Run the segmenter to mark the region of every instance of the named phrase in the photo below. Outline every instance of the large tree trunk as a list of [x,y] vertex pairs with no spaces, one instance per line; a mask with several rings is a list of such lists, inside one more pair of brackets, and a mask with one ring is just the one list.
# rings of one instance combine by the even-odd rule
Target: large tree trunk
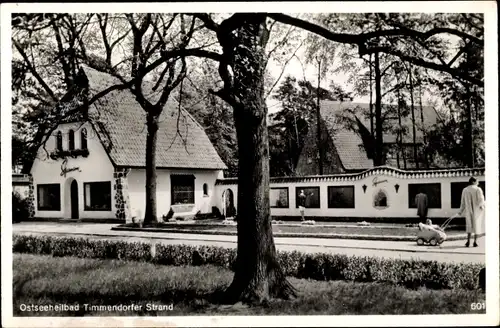
[[[428,144],[427,143],[427,130],[425,126],[424,116],[423,112],[422,95],[422,82],[420,79],[419,88],[419,104],[420,108],[421,124],[422,128],[423,140],[424,145]],[[429,154],[426,151],[423,155],[423,160],[424,158],[426,168],[430,168]]]
[[[400,90],[398,88],[397,92],[398,102],[397,110],[398,118],[398,133],[397,137],[398,151],[398,168],[402,168],[400,166],[399,152],[401,152],[401,154],[403,161],[403,169],[407,169],[406,155],[405,152],[404,145],[404,141],[402,131],[402,119],[401,108],[402,98]],[[399,79],[397,76],[397,82],[399,85]]]
[[466,115],[464,135],[465,143],[465,155],[466,153],[465,162],[468,167],[474,167],[474,139],[472,127],[472,111],[470,97],[470,91],[469,86],[470,85],[466,84],[466,100],[465,111]]
[[410,92],[411,108],[412,122],[413,144],[413,157],[415,164],[415,166],[418,170],[419,166],[418,151],[417,146],[415,118],[414,99],[414,95],[413,93],[414,91],[413,84],[412,65],[413,64],[409,63],[409,72]]
[[234,51],[234,84],[232,89],[235,96],[239,98],[239,105],[234,108],[234,117],[237,134],[239,154],[237,227],[238,245],[234,279],[226,292],[227,302],[233,303],[239,300],[259,303],[273,297],[287,298],[296,294],[293,288],[288,282],[278,263],[270,219],[269,186],[269,151],[267,121],[267,108],[264,98],[265,47],[268,35],[265,25],[265,15],[250,14],[245,17],[247,21],[244,26],[237,29],[237,45]]
[[317,142],[319,170],[318,174],[323,176],[323,152],[321,140],[321,117],[320,110],[321,112],[320,105],[320,95],[321,73],[321,59],[318,59],[318,75],[317,98],[316,110],[317,136]]
[[470,96],[471,96],[469,84],[466,81],[464,84],[466,92],[466,96],[465,117],[466,117],[465,122],[464,136],[465,156],[465,164],[469,167],[474,167],[474,144],[472,120],[473,119],[471,105],[471,101]]
[[373,81],[372,83],[373,77],[372,58],[372,54],[370,54],[369,57],[369,92],[370,94],[369,99],[370,123],[370,132],[373,139],[374,133],[374,124],[373,103]]
[[375,158],[374,165],[377,166],[384,165],[385,161],[383,149],[383,141],[382,118],[382,106],[381,99],[382,101],[381,88],[381,75],[379,57],[379,53],[374,53],[375,61],[374,59],[375,71],[375,89],[376,93],[375,114]]
[[291,174],[294,175],[296,166],[297,165],[300,154],[301,149],[299,132],[298,130],[296,114],[296,110],[294,107],[293,111],[294,117],[294,125],[296,142],[293,154],[292,163],[292,169]]
[[[470,85],[466,80],[461,83],[464,85],[466,93],[465,103],[465,130],[464,128],[465,164],[469,167],[474,167],[474,143],[472,119],[471,98]],[[466,50],[465,55],[466,61],[467,63],[469,59],[468,52]]]
[[144,225],[149,225],[157,220],[156,191],[157,184],[156,177],[156,149],[158,125],[158,115],[147,112],[147,127],[146,150],[146,182],[145,186],[146,190],[146,206],[144,220]]

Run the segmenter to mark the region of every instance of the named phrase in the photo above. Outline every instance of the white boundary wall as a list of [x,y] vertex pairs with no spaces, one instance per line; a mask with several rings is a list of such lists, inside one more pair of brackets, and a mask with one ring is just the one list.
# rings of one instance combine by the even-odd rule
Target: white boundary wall
[[[458,208],[452,208],[451,199],[451,183],[458,182],[467,183],[471,176],[484,182],[484,168],[472,169],[455,169],[420,171],[405,171],[388,167],[379,167],[355,174],[343,174],[323,176],[288,177],[278,178],[271,178],[270,188],[288,188],[288,208],[271,208],[271,215],[276,217],[285,216],[300,216],[296,203],[296,188],[313,187],[319,187],[320,193],[320,208],[307,208],[304,216],[313,217],[330,217],[334,218],[357,217],[374,217],[379,218],[388,217],[416,217],[416,209],[409,206],[409,184],[417,184],[440,183],[441,204],[439,208],[429,208],[428,217],[445,218],[457,213]],[[354,186],[354,208],[328,208],[328,186]],[[230,189],[234,195],[234,205],[237,209],[237,195],[238,189],[236,177],[227,179],[218,179],[215,188],[216,205],[223,213],[224,191]],[[387,207],[374,207],[374,197],[381,189],[387,196]],[[396,192],[396,185],[400,186]],[[367,190],[362,190],[365,185]]]

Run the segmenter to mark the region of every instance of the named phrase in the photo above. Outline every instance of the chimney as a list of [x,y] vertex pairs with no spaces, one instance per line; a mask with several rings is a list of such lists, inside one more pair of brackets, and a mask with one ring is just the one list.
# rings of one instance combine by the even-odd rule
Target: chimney
[[89,82],[87,77],[83,69],[80,67],[76,78],[75,83],[80,90],[80,95],[82,103],[81,111],[83,119],[86,120],[88,119],[88,113],[89,107],[88,103],[89,99]]

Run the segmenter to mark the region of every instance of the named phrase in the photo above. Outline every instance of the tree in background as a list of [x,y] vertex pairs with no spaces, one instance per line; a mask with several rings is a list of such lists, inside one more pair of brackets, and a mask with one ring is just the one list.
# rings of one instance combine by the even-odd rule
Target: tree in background
[[13,164],[24,166],[23,171],[29,170],[29,165],[35,158],[39,147],[43,142],[44,137],[54,122],[59,122],[63,115],[58,106],[63,96],[75,89],[78,60],[75,53],[84,43],[85,33],[89,27],[90,18],[85,14],[12,14],[12,21],[13,30],[12,35],[13,50],[12,71],[12,111],[13,131],[15,151],[13,153]]
[[[186,77],[183,90],[183,106],[204,128],[205,132],[217,151],[219,155],[228,168],[224,173],[226,177],[235,177],[238,173],[238,148],[236,138],[236,134],[233,117],[233,108],[218,97],[208,92],[209,89],[221,82],[219,81],[216,63],[202,58],[189,58],[190,69]],[[175,98],[179,98],[178,94]]]
[[285,176],[294,175],[297,163],[311,124],[317,124],[317,99],[324,100],[345,100],[351,97],[351,94],[343,90],[343,88],[332,81],[329,89],[320,88],[319,90],[310,82],[306,80],[299,80],[287,75],[274,94],[274,98],[280,101],[282,109],[276,113],[270,115],[272,124],[269,126],[270,144],[270,167],[272,176]]
[[[443,113],[444,125],[434,129],[426,146],[426,151],[433,157],[443,158],[458,166],[464,166],[471,167],[484,165],[485,154],[484,143],[484,89],[480,87],[462,79],[453,79],[449,77],[429,78],[431,83],[437,86],[444,103],[448,108],[448,112]],[[478,75],[484,74],[482,69],[483,57],[483,50],[471,43],[463,45],[464,56],[457,60],[457,67],[465,72],[473,71]]]
[[[382,77],[377,75],[380,71],[380,56],[385,55],[400,61],[406,65],[408,73],[416,73],[418,67],[420,81],[428,81],[434,78],[438,80],[449,79],[470,85],[469,89],[481,94],[484,85],[482,72],[483,34],[483,17],[479,14],[375,14],[368,13],[364,14],[320,14],[304,19],[281,14],[270,14],[274,19],[303,28],[326,39],[340,43],[357,50],[359,57],[368,56],[374,55],[375,91],[375,116],[380,118],[383,96],[379,82]],[[469,158],[466,165],[472,165],[471,154],[474,154],[474,143],[471,139],[474,134],[472,112],[473,105],[466,105],[465,124],[464,137],[465,141],[462,145]],[[437,82],[416,84],[416,80],[413,75],[406,85],[410,106],[414,127],[419,118],[415,114],[415,97],[416,89],[422,90],[422,84],[436,93]],[[375,156],[375,165],[383,164],[383,130],[375,117]],[[461,67],[458,63],[468,57],[472,48],[476,49],[476,62],[467,67]],[[422,157],[415,146],[412,157]],[[432,75],[426,76],[431,69]]]
[[[217,69],[217,62],[204,58],[189,58],[190,69],[187,75],[184,87],[185,94],[184,101],[185,107],[203,126],[209,138],[228,168],[225,172],[225,177],[236,177],[238,173],[238,147],[233,116],[233,108],[226,102],[208,91],[216,86],[221,86],[222,81]],[[278,23],[274,21],[269,24],[270,37],[266,49],[266,60],[264,64],[267,68],[271,64],[280,70],[277,78],[272,77],[268,70],[264,74],[264,80],[265,98],[272,96],[290,61],[295,58],[297,53],[304,43],[299,36],[295,27]],[[275,154],[271,154],[271,175],[283,175],[273,171],[273,163],[276,159]],[[280,137],[270,134],[270,144],[279,143]]]

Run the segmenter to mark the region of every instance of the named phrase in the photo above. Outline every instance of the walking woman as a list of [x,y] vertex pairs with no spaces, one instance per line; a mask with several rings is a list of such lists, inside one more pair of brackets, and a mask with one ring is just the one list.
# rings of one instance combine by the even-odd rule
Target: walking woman
[[478,181],[473,176],[469,180],[469,185],[463,189],[461,199],[461,206],[458,215],[465,217],[466,224],[467,242],[464,246],[469,247],[471,234],[474,233],[474,241],[473,246],[477,248],[477,235],[481,227],[481,220],[484,214],[485,201],[483,191],[478,185]]

